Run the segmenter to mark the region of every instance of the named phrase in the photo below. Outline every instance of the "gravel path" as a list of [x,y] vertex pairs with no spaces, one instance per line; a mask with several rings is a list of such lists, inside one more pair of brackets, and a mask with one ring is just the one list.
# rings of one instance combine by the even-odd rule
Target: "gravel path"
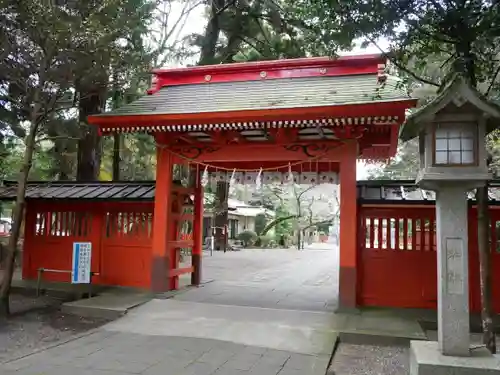
[[409,372],[409,348],[405,347],[344,344],[341,343],[338,347],[334,357],[330,370],[333,370],[335,375],[407,375]]
[[8,320],[0,322],[0,362],[34,349],[39,348],[99,326],[107,322],[101,319],[92,319],[66,314],[62,314],[59,310],[60,300],[45,297],[35,298],[18,295],[11,295],[11,309],[12,315]]

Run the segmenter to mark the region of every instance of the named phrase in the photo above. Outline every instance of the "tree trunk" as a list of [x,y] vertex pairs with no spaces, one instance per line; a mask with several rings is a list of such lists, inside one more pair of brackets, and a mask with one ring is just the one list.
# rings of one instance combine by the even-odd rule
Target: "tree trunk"
[[[481,310],[483,333],[483,342],[492,353],[496,353],[495,335],[493,330],[492,309],[490,258],[490,223],[489,210],[488,183],[486,182],[484,186],[477,189],[476,193],[477,205],[478,245],[480,276],[480,285],[482,310]],[[472,86],[477,87],[477,79],[475,69],[475,60],[470,40],[467,40],[462,43],[457,44],[455,48],[458,56],[462,58],[462,66],[458,68],[463,70],[468,78]],[[458,25],[465,32],[469,29],[466,18],[464,25]]]
[[16,202],[13,211],[13,225],[6,250],[6,254],[0,272],[0,316],[6,317],[10,312],[10,308],[9,299],[12,279],[14,271],[17,251],[17,246],[20,234],[24,213],[25,197],[26,185],[29,173],[31,168],[35,143],[35,138],[38,126],[37,120],[37,116],[39,109],[39,105],[34,105],[32,120],[26,140],[26,149],[18,179]]
[[224,232],[225,225],[227,225],[228,221],[228,201],[227,197],[228,193],[228,185],[230,184],[224,181],[219,181],[221,182],[217,182],[216,191],[216,204],[214,208],[215,216],[214,221],[215,231],[214,246],[216,250],[227,250],[227,237]]
[[101,113],[105,102],[105,97],[106,89],[101,87],[96,87],[91,90],[80,91],[79,112],[79,118],[80,126],[84,127],[84,133],[78,144],[78,155],[77,180],[82,181],[93,181],[97,180],[100,172],[101,150],[101,139],[98,134],[96,127],[88,124],[87,117],[90,115]]
[[220,26],[220,17],[219,10],[225,6],[225,0],[212,0],[211,3],[210,17],[207,25],[205,31],[203,38],[198,65],[204,65],[211,64],[215,62],[216,49],[221,29]]
[[112,177],[113,181],[119,181],[120,179],[120,164],[121,158],[120,160],[121,139],[121,135],[118,133],[114,133],[113,136],[113,147],[112,168]]
[[481,312],[483,333],[483,342],[491,353],[496,353],[496,345],[492,314],[491,270],[490,227],[488,190],[487,183],[484,187],[478,188],[476,193],[477,205],[478,239],[478,247],[480,270],[480,280],[481,302],[482,308]]
[[54,173],[57,177],[58,180],[62,181],[66,181],[70,179],[71,168],[68,162],[67,151],[66,147],[62,144],[56,140],[54,148],[56,156],[55,154],[56,161]]
[[[120,163],[121,137],[121,133],[113,133],[113,143],[112,166],[112,181],[120,181]],[[112,101],[111,105],[113,110],[119,108],[122,96],[119,85],[119,80],[117,72],[113,72],[112,78],[113,86],[113,90]]]
[[227,250],[227,236],[223,228],[227,228],[228,220],[228,200],[229,182],[223,181],[218,181],[216,189],[216,198],[215,215],[214,226],[216,227],[215,234],[214,242],[214,246],[216,250]]

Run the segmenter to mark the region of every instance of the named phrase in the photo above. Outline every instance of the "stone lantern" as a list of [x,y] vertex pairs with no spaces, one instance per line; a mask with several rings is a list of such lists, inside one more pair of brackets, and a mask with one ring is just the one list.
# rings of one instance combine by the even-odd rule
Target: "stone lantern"
[[483,185],[485,181],[491,179],[486,162],[486,147],[484,139],[487,133],[495,128],[495,121],[500,114],[500,107],[483,99],[465,80],[457,77],[451,84],[447,86],[437,98],[427,105],[408,117],[401,130],[400,137],[403,141],[419,136],[420,168],[416,181],[421,187],[432,190],[437,190],[444,185],[466,184],[470,189]]
[[[493,176],[488,173],[485,137],[487,133],[495,129],[500,122],[500,107],[484,98],[460,76],[456,76],[433,101],[409,116],[401,128],[400,137],[404,142],[418,136],[419,140],[420,168],[416,182],[421,188],[436,191],[436,203],[438,286],[438,343],[426,342],[412,342],[411,374],[433,374],[439,366],[442,370],[450,365],[449,370],[442,373],[455,373],[453,369],[457,365],[450,362],[453,358],[460,357],[463,365],[468,369],[468,361],[472,360],[471,374],[483,373],[474,366],[470,346],[468,255],[468,213],[467,192],[482,185]],[[500,375],[500,361],[498,357],[489,356],[491,364]],[[474,356],[480,352],[475,351]]]

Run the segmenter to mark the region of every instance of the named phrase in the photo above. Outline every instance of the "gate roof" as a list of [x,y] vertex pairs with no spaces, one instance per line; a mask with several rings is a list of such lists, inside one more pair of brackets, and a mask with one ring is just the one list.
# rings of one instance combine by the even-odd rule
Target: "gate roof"
[[336,58],[311,58],[217,65],[154,71],[155,79],[149,94],[132,103],[113,111],[89,117],[89,122],[99,126],[102,133],[143,131],[150,132],[191,132],[190,136],[203,140],[206,131],[227,130],[241,130],[285,127],[302,128],[331,127],[347,125],[357,126],[398,125],[404,121],[406,109],[416,104],[401,87],[398,80],[384,74],[385,60],[381,55],[362,55]]

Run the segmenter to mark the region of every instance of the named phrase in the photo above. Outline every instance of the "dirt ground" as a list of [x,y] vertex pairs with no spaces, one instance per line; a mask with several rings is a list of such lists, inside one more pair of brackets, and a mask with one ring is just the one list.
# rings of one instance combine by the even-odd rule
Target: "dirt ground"
[[11,316],[5,321],[0,321],[0,362],[23,354],[31,350],[46,346],[61,340],[66,339],[76,334],[84,332],[108,322],[106,320],[83,318],[78,316],[60,313],[59,308],[61,301],[53,298],[45,297],[34,298],[16,294],[11,296]]
[[405,375],[409,374],[409,347],[390,346],[360,345],[341,343],[337,349],[332,362],[331,370],[333,370],[335,375]]

